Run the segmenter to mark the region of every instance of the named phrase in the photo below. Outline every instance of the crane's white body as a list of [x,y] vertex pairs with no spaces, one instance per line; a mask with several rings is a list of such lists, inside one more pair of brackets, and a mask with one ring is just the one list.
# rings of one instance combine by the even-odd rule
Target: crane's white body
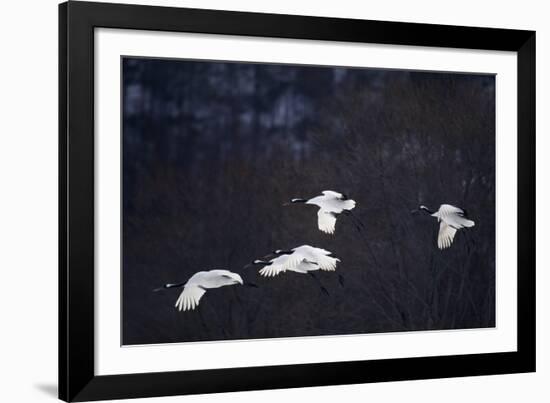
[[176,302],[175,307],[180,311],[194,310],[199,304],[200,300],[205,293],[207,289],[213,289],[231,285],[243,284],[243,280],[239,274],[226,270],[218,269],[207,271],[200,271],[196,273],[186,282],[180,295]]
[[258,272],[265,277],[272,277],[286,271],[291,271],[304,274],[309,272],[318,270],[329,271],[335,271],[338,262],[341,260],[331,256],[331,252],[321,248],[318,248],[307,245],[303,245],[292,249],[290,253],[283,254],[271,260],[269,265],[267,265]]
[[[438,235],[438,245],[439,249],[445,249],[450,247],[458,230],[464,228],[474,227],[475,222],[464,217],[464,211],[457,207],[447,204],[442,204],[436,212],[431,213],[431,216],[437,218],[438,222],[440,222],[440,227]],[[429,211],[424,205],[419,208]]]
[[336,216],[344,211],[350,211],[356,206],[356,202],[354,200],[348,199],[342,194],[338,192],[326,190],[321,193],[323,194],[305,201],[305,204],[315,205],[319,207],[318,216],[318,227],[320,231],[330,234],[334,234],[337,216]]

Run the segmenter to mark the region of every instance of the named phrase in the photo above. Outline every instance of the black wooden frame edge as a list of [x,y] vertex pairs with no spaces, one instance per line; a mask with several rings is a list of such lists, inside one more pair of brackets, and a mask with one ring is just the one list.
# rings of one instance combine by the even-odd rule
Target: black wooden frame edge
[[59,312],[58,325],[58,393],[60,398],[64,400],[68,398],[67,386],[68,382],[67,347],[67,331],[68,327],[67,300],[67,207],[67,171],[66,167],[67,161],[67,3],[59,4],[58,23],[59,34],[58,49],[59,54],[58,65],[58,79],[59,83],[58,104],[58,128],[59,132],[58,161],[59,166],[58,181],[58,217],[59,222],[58,235],[58,253],[59,269],[58,280],[59,284],[58,291],[58,308]]
[[[525,372],[535,371],[535,33],[531,31],[310,17],[101,3],[71,2],[59,5],[59,398],[68,401],[77,401],[311,386]],[[103,376],[94,376],[94,232],[93,31],[95,27],[104,27],[328,40],[518,51],[518,352],[312,364]]]
[[536,91],[536,37],[534,32],[518,50],[517,63],[517,104],[518,146],[517,156],[518,162],[518,204],[517,208],[518,222],[518,281],[518,351],[526,366],[530,367],[531,371],[535,371],[536,363],[536,183]]

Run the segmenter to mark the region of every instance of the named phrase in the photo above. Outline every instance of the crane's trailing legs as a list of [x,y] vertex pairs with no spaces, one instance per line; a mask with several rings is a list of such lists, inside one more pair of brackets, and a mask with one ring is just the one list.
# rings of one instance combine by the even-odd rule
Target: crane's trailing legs
[[321,290],[325,295],[330,296],[329,292],[328,291],[323,285],[316,275],[312,272],[311,271],[307,273],[318,283],[318,284]]

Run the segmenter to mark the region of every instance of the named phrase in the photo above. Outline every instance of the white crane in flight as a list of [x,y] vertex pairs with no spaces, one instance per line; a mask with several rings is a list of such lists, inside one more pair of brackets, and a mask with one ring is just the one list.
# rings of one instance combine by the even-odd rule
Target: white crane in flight
[[[313,272],[320,270],[325,271],[335,271],[338,263],[340,259],[336,257],[329,251],[307,245],[303,245],[289,250],[277,250],[272,252],[277,256],[269,260],[256,259],[252,264],[263,265],[263,269],[260,269],[259,274],[265,277],[273,277],[288,271],[304,274],[308,274],[314,278],[319,284],[322,291],[328,295],[326,288],[320,282]],[[339,276],[340,283],[343,284],[343,278]]]
[[175,307],[180,311],[194,310],[199,304],[201,299],[208,289],[213,289],[227,286],[240,284],[241,285],[245,284],[239,274],[223,269],[216,269],[207,271],[200,271],[191,276],[186,283],[168,284],[154,290],[155,291],[172,288],[184,287],[176,302]]
[[445,249],[450,247],[454,239],[456,233],[458,229],[473,227],[475,222],[465,217],[465,211],[457,207],[447,204],[442,204],[437,211],[433,211],[423,205],[418,208],[422,211],[424,211],[437,219],[440,224],[437,242],[439,249]]
[[320,231],[329,234],[334,234],[337,217],[340,214],[344,212],[349,212],[356,206],[356,202],[345,195],[341,193],[329,190],[324,190],[321,195],[308,199],[295,198],[286,204],[302,203],[311,205],[315,205],[319,207],[318,214],[318,227]]

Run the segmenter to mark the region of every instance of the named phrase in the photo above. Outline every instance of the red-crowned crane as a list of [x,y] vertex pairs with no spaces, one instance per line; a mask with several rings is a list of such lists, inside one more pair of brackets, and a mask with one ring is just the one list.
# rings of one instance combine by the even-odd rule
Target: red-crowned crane
[[436,212],[432,211],[422,204],[419,208],[422,211],[424,211],[437,219],[440,224],[437,242],[439,249],[445,249],[450,247],[454,239],[456,233],[458,229],[473,227],[475,222],[467,218],[465,211],[457,207],[447,204],[442,204]]
[[329,234],[334,234],[337,217],[340,214],[344,212],[349,212],[356,206],[356,202],[345,195],[341,193],[329,190],[324,190],[321,195],[308,199],[295,198],[291,199],[290,203],[302,203],[311,205],[315,205],[319,207],[318,214],[318,227],[320,231]]

